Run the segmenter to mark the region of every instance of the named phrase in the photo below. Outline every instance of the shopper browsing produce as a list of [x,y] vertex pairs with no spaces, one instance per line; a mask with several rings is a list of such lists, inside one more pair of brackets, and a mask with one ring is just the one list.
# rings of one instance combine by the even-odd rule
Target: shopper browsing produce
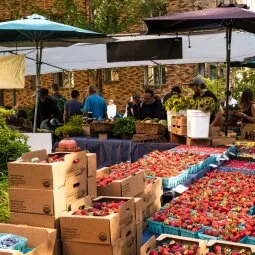
[[241,97],[240,106],[241,111],[235,114],[239,117],[242,118],[242,123],[255,123],[255,106],[254,95],[251,89],[247,88],[249,89],[244,90]]
[[[203,78],[201,77],[194,77],[190,83],[190,88],[193,89],[194,93],[194,99],[197,99],[198,97],[202,98],[206,97],[213,98],[215,104],[220,104],[217,98],[214,94],[214,93],[207,89]],[[223,114],[223,110],[221,106],[219,105],[219,107],[217,111],[213,112],[211,112],[210,123],[211,126],[215,126],[219,125],[220,121],[221,118]]]

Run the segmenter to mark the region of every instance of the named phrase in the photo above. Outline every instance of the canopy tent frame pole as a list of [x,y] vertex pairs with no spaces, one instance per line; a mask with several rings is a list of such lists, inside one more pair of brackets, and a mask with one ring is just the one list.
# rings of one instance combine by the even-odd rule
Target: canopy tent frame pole
[[231,52],[231,48],[232,30],[232,26],[230,23],[226,28],[226,71],[227,69],[226,78],[226,110],[225,127],[225,135],[227,138],[228,132],[228,118],[229,100],[228,102],[230,87],[229,89],[230,81],[230,66]]
[[42,41],[36,41],[36,91],[35,104],[34,121],[33,132],[36,132],[37,121],[38,111],[39,96],[40,90],[40,69],[42,54]]

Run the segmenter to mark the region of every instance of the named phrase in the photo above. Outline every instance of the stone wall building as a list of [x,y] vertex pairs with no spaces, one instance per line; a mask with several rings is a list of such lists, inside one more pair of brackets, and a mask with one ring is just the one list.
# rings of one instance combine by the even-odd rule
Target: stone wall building
[[[187,85],[192,77],[194,77],[199,72],[206,70],[205,75],[209,74],[208,69],[201,65],[188,64],[190,65],[174,65],[163,67],[161,71],[159,67],[136,67],[112,69],[108,69],[99,71],[87,70],[74,72],[75,89],[79,90],[81,95],[81,101],[86,95],[86,90],[87,86],[93,83],[97,83],[98,75],[102,75],[103,79],[102,90],[103,95],[106,100],[113,99],[119,110],[123,112],[125,108],[126,101],[130,96],[133,91],[142,91],[146,85],[150,84],[159,83],[157,73],[162,71],[163,77],[162,94],[166,93],[171,85]],[[167,11],[169,13],[181,12],[215,7],[223,0],[168,0]],[[53,0],[2,0],[7,2],[7,5],[0,4],[0,20],[7,20],[13,18],[10,9],[10,5],[13,4],[13,8],[18,8],[22,9],[26,3],[26,5],[33,4],[45,9],[50,8],[53,3]],[[20,90],[16,90],[16,99],[18,105],[33,105],[34,101],[33,95],[35,87],[35,78],[29,75],[26,79],[25,89]],[[62,73],[56,74],[41,75],[41,87],[50,87],[52,82],[61,82],[62,78]],[[12,90],[4,90],[4,105],[12,105],[13,94]],[[87,14],[89,17],[89,0],[77,0],[81,8],[85,8]],[[142,31],[143,27],[142,22],[129,30],[129,31],[136,32]],[[70,92],[68,88],[61,88],[61,93],[70,99]],[[28,15],[30,14],[25,8],[24,11],[24,15]],[[153,88],[157,88],[156,84]]]

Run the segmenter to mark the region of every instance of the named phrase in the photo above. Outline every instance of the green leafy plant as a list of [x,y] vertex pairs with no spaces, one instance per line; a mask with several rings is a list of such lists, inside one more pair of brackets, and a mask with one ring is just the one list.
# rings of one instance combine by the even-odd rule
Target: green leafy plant
[[83,133],[82,126],[83,119],[82,115],[75,115],[70,118],[70,119],[66,124],[62,126],[57,128],[55,131],[56,136],[63,137],[68,137],[77,135],[81,135]]
[[209,97],[199,97],[195,99],[194,102],[193,106],[192,106],[188,109],[199,110],[206,112],[212,112],[216,111],[219,107],[219,104],[216,104],[213,98]]
[[182,110],[192,109],[195,103],[194,99],[191,97],[184,96],[180,96],[174,95],[166,101],[164,105],[165,109],[169,111],[173,111],[178,112]]
[[120,135],[127,136],[131,136],[135,134],[135,118],[133,117],[129,117],[125,118],[122,118],[116,119],[114,123],[114,127],[113,132],[115,136],[122,136]]

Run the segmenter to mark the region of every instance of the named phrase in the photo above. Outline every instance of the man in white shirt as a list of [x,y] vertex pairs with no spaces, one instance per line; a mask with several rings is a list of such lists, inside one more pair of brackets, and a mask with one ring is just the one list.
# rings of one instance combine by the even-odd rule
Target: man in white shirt
[[114,104],[112,98],[111,100],[110,98],[109,103],[107,107],[107,113],[108,119],[112,119],[116,117],[117,111],[116,105]]
[[[229,106],[233,107],[237,106],[238,103],[237,100],[235,100],[232,96],[231,92],[229,92],[228,100]],[[224,104],[224,107],[226,107],[226,101]]]

